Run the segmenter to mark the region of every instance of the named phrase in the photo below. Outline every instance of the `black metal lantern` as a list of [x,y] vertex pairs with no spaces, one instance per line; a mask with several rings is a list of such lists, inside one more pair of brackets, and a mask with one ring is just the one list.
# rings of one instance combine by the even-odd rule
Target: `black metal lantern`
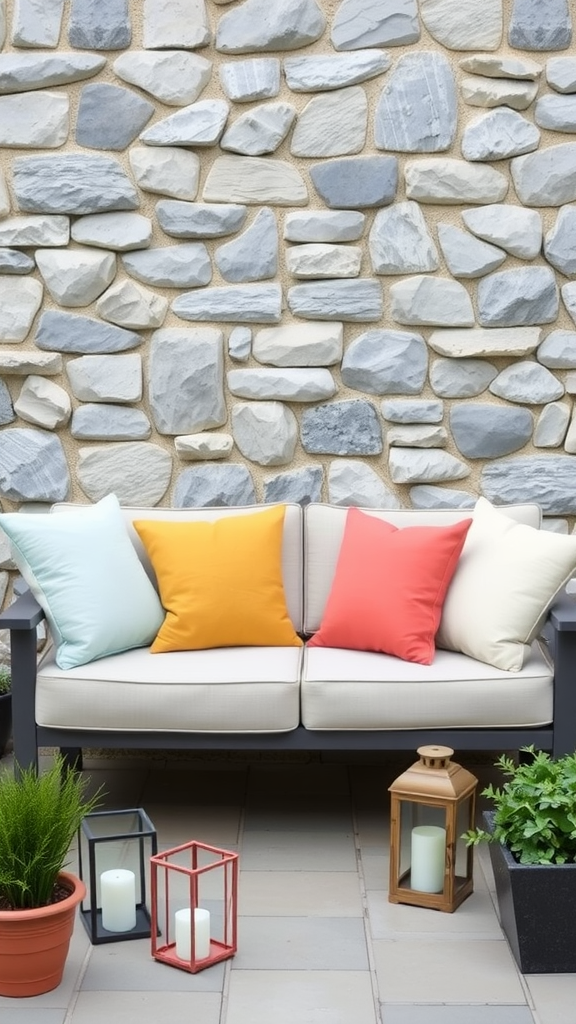
[[78,835],[79,874],[86,886],[87,894],[80,907],[80,914],[93,945],[151,936],[151,918],[147,896],[151,857],[157,853],[157,835],[154,826],[142,808],[132,808],[123,810],[96,812],[84,816]]

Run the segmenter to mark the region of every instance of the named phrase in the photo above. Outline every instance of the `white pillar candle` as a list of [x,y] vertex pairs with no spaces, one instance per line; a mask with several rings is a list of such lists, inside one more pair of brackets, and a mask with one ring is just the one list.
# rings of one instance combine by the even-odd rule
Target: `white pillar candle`
[[[176,954],[179,959],[190,962],[191,956],[191,910],[187,908],[175,912],[175,928]],[[195,908],[194,915],[195,941],[195,956],[196,960],[206,959],[210,953],[210,912],[202,908]]]
[[430,825],[425,825],[412,828],[411,839],[411,875],[410,888],[419,891],[431,893],[438,893],[443,891],[444,885],[445,856],[446,846],[446,830],[442,827]]
[[134,928],[136,923],[136,889],[134,872],[124,869],[112,869],[102,873],[100,877],[102,917],[102,924],[105,929],[112,932],[125,932]]

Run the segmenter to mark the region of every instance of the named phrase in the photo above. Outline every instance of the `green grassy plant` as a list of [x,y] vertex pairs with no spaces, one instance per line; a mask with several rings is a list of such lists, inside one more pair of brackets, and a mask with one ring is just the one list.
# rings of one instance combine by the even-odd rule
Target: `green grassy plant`
[[0,695],[4,695],[11,691],[11,675],[10,671],[8,667],[0,664]]

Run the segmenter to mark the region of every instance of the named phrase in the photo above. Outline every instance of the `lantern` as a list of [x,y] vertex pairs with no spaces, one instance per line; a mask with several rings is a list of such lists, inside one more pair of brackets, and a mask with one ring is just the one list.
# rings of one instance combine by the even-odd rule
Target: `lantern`
[[[158,960],[194,974],[235,954],[237,945],[238,855],[195,840],[151,857],[152,929],[152,956]],[[163,942],[157,941],[161,933]]]
[[79,874],[86,884],[87,894],[80,907],[80,914],[93,944],[98,944],[150,936],[151,921],[147,893],[147,878],[151,856],[157,852],[157,835],[151,821],[141,807],[107,812],[95,812],[84,816],[78,836]]
[[475,825],[475,798],[478,781],[469,771],[449,760],[454,752],[450,747],[429,745],[418,748],[420,760],[395,780],[389,788],[391,795],[391,821],[389,901],[453,912],[473,890],[473,851],[460,836]]

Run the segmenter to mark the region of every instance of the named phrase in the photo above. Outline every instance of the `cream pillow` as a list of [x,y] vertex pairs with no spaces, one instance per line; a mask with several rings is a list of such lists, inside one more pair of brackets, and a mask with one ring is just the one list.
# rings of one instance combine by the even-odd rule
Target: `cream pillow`
[[576,537],[556,534],[518,523],[499,512],[485,498],[480,498],[475,506],[473,518],[456,571],[447,592],[436,642],[437,647],[458,651],[497,668],[512,671],[520,671],[545,613],[558,593],[576,571]]

